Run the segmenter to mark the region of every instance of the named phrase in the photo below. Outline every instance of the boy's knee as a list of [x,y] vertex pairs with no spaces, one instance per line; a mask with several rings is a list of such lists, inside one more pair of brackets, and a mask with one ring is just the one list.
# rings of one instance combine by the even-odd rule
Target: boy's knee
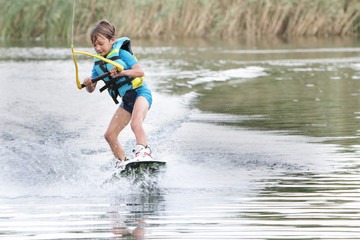
[[130,125],[131,125],[131,128],[133,132],[138,131],[136,130],[141,129],[142,125],[141,121],[132,121]]
[[104,137],[108,143],[112,143],[112,142],[116,141],[116,137],[112,133],[107,131],[106,133],[105,131]]

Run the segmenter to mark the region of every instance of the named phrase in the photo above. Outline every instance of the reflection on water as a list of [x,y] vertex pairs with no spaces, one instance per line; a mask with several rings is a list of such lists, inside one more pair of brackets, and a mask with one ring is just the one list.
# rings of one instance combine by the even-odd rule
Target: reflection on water
[[[358,137],[360,74],[360,43],[357,39],[273,39],[265,41],[255,40],[241,43],[236,41],[219,41],[139,42],[133,47],[145,70],[148,82],[154,94],[154,102],[145,122],[154,154],[158,159],[168,161],[167,172],[150,186],[147,178],[137,185],[126,179],[111,181],[111,155],[102,135],[116,107],[106,94],[87,94],[76,89],[73,65],[69,47],[28,47],[0,44],[0,69],[2,74],[0,94],[0,163],[3,169],[0,173],[0,238],[11,239],[359,239],[359,200],[360,194],[359,177]],[[130,128],[119,137],[129,155],[135,143]],[[79,56],[80,76],[91,70],[91,60]],[[91,48],[83,47],[82,51],[92,52]]]
[[[198,91],[201,95],[199,102],[196,106],[205,111],[246,115],[264,115],[268,117],[257,121],[242,122],[238,125],[259,129],[295,131],[302,135],[306,135],[318,137],[357,137],[359,119],[358,115],[360,80],[360,72],[354,68],[353,63],[339,65],[335,63],[325,65],[317,63],[304,66],[265,66],[269,75],[252,81],[242,82],[235,81],[224,84],[215,84],[212,88],[218,91],[206,90]],[[347,143],[354,144],[356,140]]]
[[200,50],[193,54],[198,56],[201,61],[191,63],[191,67],[201,62],[202,69],[187,72],[185,65],[171,83],[165,81],[163,87],[170,88],[172,92],[182,93],[195,91],[198,95],[195,101],[194,106],[206,112],[252,116],[260,115],[267,116],[257,120],[241,121],[231,124],[261,130],[287,131],[294,134],[328,138],[328,142],[349,145],[357,145],[359,116],[360,67],[359,60],[360,50],[358,42],[348,47],[339,44],[331,47],[315,49],[310,46],[303,49],[279,49],[263,50],[259,49],[253,50],[246,49],[240,50],[216,49],[216,56],[209,57],[212,52]]

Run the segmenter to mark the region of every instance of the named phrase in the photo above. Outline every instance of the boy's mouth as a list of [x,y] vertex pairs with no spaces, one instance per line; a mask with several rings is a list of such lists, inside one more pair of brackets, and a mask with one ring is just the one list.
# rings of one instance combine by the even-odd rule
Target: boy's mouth
[[105,52],[103,50],[99,50],[96,52],[100,55],[103,55]]

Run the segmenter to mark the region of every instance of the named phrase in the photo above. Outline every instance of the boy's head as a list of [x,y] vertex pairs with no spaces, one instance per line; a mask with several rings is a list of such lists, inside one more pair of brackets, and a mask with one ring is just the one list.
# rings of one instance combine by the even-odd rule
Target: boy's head
[[109,40],[110,40],[113,38],[115,38],[115,27],[106,20],[102,20],[94,26],[93,30],[91,32],[90,37],[93,44],[94,44],[99,36],[100,35],[101,35]]
[[96,24],[90,35],[91,40],[95,50],[98,54],[102,56],[106,56],[110,51],[112,48],[115,41],[115,27],[107,21],[103,20]]

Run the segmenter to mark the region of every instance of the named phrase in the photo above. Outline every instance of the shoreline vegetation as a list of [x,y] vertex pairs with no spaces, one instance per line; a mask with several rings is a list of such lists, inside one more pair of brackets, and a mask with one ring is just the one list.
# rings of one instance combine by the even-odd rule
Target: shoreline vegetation
[[[220,0],[123,0],[119,1],[109,0],[76,0],[76,5],[74,29],[74,40],[88,42],[89,33],[96,22],[103,19],[107,19],[115,25],[118,36],[128,36],[132,38],[150,38],[169,39],[194,37],[213,38],[250,38],[268,36],[302,37],[307,36],[327,37],[334,36],[360,36],[360,1],[356,0]],[[71,36],[73,0],[0,0],[0,38],[4,40],[19,39],[55,41],[69,41]]]

